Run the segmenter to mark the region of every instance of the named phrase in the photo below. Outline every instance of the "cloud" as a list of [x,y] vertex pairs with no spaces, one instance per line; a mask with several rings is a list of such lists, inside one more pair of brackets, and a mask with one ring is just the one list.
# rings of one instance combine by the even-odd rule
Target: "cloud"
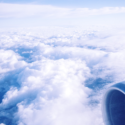
[[0,3],[0,18],[9,18],[14,17],[18,18],[25,17],[38,17],[36,16],[47,18],[60,18],[81,17],[92,15],[99,15],[110,14],[125,13],[125,7],[105,7],[98,9],[81,8],[65,8],[59,7],[48,5],[41,5],[25,4],[10,4]]
[[[47,5],[35,5],[19,4],[0,4],[1,9],[0,12],[0,17],[19,17],[34,16],[39,16],[48,17],[59,16],[61,13],[61,17],[64,14],[65,15],[69,9],[65,8],[53,7],[55,6]],[[9,9],[6,9],[7,8]]]
[[44,27],[36,29],[34,28],[16,30],[6,31],[1,31],[0,36],[0,57],[0,105],[0,124],[11,125],[35,125],[39,124],[60,125],[70,125],[68,124],[76,125],[80,125],[84,124],[89,125],[104,125],[101,112],[101,102],[103,94],[106,88],[117,82],[123,81],[125,77],[125,68],[124,64],[125,60],[124,52],[125,45],[124,38],[125,28],[120,28],[112,29],[101,27],[103,28],[97,29],[97,27],[88,29],[84,29],[81,27],[74,28],[70,27],[69,28],[63,27]]

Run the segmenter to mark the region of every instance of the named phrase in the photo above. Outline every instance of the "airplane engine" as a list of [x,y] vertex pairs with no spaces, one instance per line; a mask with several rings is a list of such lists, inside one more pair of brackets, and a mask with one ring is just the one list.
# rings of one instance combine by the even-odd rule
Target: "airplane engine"
[[105,94],[103,98],[102,109],[103,118],[105,125],[125,125],[125,82],[120,83],[116,84],[108,89]]

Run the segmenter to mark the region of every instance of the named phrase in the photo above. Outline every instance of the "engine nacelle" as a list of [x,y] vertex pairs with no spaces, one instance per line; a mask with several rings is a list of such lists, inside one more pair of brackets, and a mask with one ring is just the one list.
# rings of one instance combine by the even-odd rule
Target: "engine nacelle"
[[120,83],[116,84],[108,89],[105,94],[103,98],[103,102],[102,107],[103,118],[105,125],[125,125],[125,82]]

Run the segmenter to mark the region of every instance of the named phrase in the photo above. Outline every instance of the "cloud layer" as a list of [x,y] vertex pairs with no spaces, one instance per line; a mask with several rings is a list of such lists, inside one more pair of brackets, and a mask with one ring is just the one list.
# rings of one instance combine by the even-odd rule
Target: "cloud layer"
[[81,8],[64,8],[48,5],[41,5],[19,4],[10,4],[0,3],[0,18],[4,18],[17,17],[15,18],[23,17],[27,17],[38,16],[50,18],[63,18],[78,17],[82,17],[92,15],[101,15],[110,14],[125,13],[125,7],[105,7],[98,9]]
[[0,103],[0,124],[11,125],[65,125],[70,125],[68,124],[77,125],[104,125],[102,118],[101,109],[101,100],[104,92],[107,87],[117,82],[125,81],[125,68],[124,64],[125,58],[125,44],[124,29],[112,29],[104,28],[98,31],[97,27],[93,29],[72,28],[54,27],[50,27],[48,28],[44,27],[40,29],[26,29],[10,31],[1,31],[0,40]]

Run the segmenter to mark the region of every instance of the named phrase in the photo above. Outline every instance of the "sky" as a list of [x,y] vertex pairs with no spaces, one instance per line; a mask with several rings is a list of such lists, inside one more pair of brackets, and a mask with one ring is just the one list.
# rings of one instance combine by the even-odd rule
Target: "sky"
[[115,1],[110,0],[100,1],[93,0],[83,1],[66,0],[60,1],[46,1],[22,1],[1,0],[0,3],[0,125],[105,125],[103,120],[102,109],[102,102],[105,91],[111,86],[120,82],[125,81],[125,13],[125,1]]
[[114,26],[119,25],[123,26],[124,25],[125,17],[125,2],[121,0],[122,1],[108,1],[90,0],[86,1],[82,0],[77,1],[73,0],[63,1],[50,0],[40,1],[41,0],[35,1],[12,1],[2,0],[4,1],[0,1],[0,26],[1,28],[16,27],[30,27],[49,26],[71,26],[84,25],[82,26],[91,25],[108,25],[108,26],[112,25]]
[[1,3],[14,3],[29,4],[27,3],[36,4],[43,4],[56,6],[65,7],[81,7],[96,8],[100,8],[105,6],[110,7],[117,7],[115,6],[123,7],[125,5],[125,1],[123,0],[102,0],[104,1],[100,0],[60,0],[62,1],[56,0],[17,0],[19,1],[15,0],[0,0]]

